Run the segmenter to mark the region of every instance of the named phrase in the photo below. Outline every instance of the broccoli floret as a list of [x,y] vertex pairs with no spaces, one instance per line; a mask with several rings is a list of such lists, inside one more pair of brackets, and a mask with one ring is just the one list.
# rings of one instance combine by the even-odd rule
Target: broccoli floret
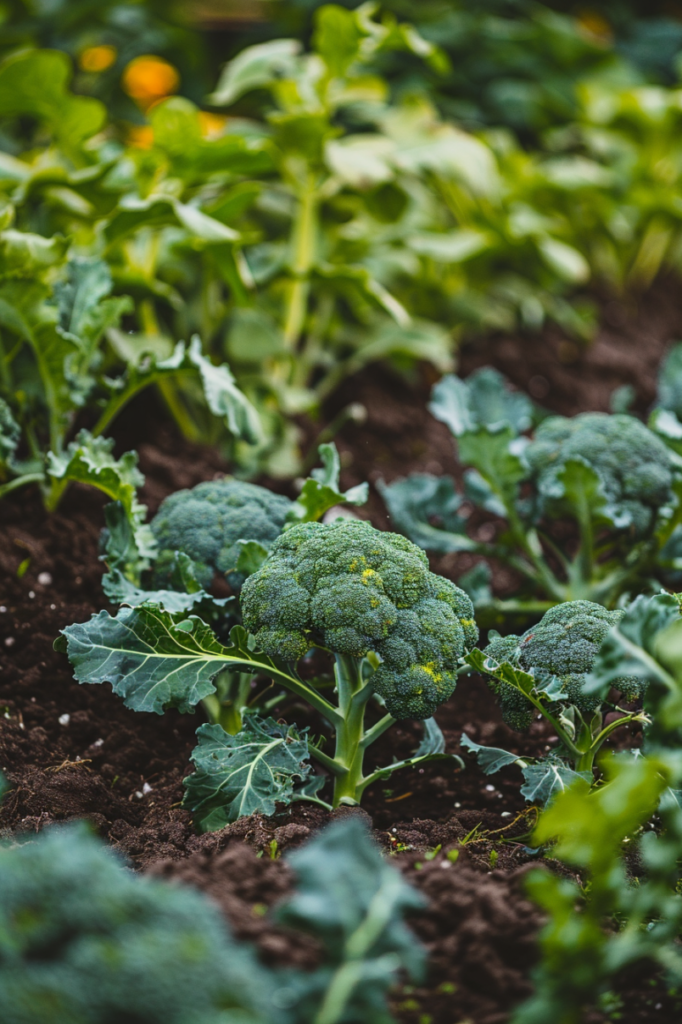
[[[583,692],[584,677],[591,671],[594,660],[609,629],[618,623],[624,614],[622,610],[608,610],[598,604],[588,601],[573,601],[560,604],[550,609],[538,624],[519,637],[513,635],[493,640],[484,650],[485,656],[499,662],[508,661],[533,674],[539,679],[552,675],[560,680],[566,693],[565,702],[575,706],[581,713],[589,715],[601,705],[601,698],[597,695],[588,695]],[[532,719],[532,707],[511,685],[491,679],[491,688],[499,697],[503,717],[511,727],[516,728],[522,706],[515,698],[522,700],[528,709],[526,728]],[[622,677],[614,686],[627,696],[633,697],[642,693],[642,681],[636,677]]]
[[197,892],[133,875],[83,825],[53,828],[28,842],[0,850],[0,997],[3,1024],[110,1024],[123,1021],[153,1024],[223,1024],[239,1019],[240,1024],[262,1024],[267,1018],[267,977],[248,950],[233,941],[217,908]]
[[550,417],[541,424],[525,453],[541,496],[541,511],[550,511],[554,502],[555,480],[557,473],[567,460],[578,457],[586,461],[599,475],[606,496],[618,521],[631,528],[634,536],[641,537],[649,531],[659,508],[671,500],[672,469],[670,455],[664,443],[638,420],[628,415],[610,415],[598,413],[585,413],[572,418]]
[[234,571],[238,555],[237,540],[255,540],[268,547],[281,532],[292,503],[286,498],[256,485],[229,478],[225,478],[199,484],[191,490],[182,490],[165,499],[150,526],[159,546],[159,554],[155,564],[155,586],[168,585],[170,568],[174,563],[174,551],[184,552],[193,560],[195,577],[204,588],[210,587],[215,572],[225,573],[232,588],[238,590],[244,582],[244,574]]
[[384,698],[388,711],[396,718],[428,718],[454,690],[458,660],[466,649],[474,645],[478,636],[471,599],[452,583],[429,572],[426,554],[403,536],[375,530],[369,523],[355,520],[338,520],[330,524],[308,523],[293,527],[277,539],[265,564],[245,582],[240,596],[244,626],[255,635],[257,646],[268,655],[290,661],[298,660],[316,643],[337,654],[360,658],[373,651],[383,660],[372,677],[376,691]]

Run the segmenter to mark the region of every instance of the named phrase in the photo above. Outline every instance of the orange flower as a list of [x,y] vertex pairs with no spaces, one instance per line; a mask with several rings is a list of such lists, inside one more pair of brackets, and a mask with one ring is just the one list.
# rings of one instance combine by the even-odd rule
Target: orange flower
[[148,149],[153,145],[154,137],[153,128],[149,125],[129,125],[127,139],[129,145],[135,148]]
[[79,57],[79,64],[81,69],[87,72],[92,72],[96,73],[104,71],[108,68],[115,62],[117,54],[116,46],[102,45],[89,47],[82,51]]
[[597,42],[603,45],[611,43],[613,39],[613,31],[608,21],[599,13],[595,11],[587,10],[580,13],[577,18],[577,26],[583,35],[591,39],[592,42]]
[[171,64],[161,58],[151,55],[145,55],[136,58],[127,65],[122,77],[122,86],[125,92],[138,103],[142,109],[147,109],[161,99],[177,91],[180,80],[178,72]]

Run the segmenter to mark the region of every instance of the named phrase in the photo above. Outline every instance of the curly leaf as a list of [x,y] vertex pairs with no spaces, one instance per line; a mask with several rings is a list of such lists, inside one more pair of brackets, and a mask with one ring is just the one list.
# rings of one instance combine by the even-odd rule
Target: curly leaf
[[490,676],[502,682],[507,683],[525,695],[532,692],[536,686],[536,681],[534,676],[507,662],[499,663],[490,658],[486,658],[485,654],[480,649],[476,648],[463,657],[464,661],[481,674]]
[[191,756],[197,770],[184,780],[185,794],[182,805],[192,810],[195,822],[202,831],[211,831],[219,829],[243,816],[255,813],[274,814],[277,803],[289,804],[294,797],[294,780],[305,780],[311,771],[306,735],[299,734],[295,726],[281,725],[271,718],[263,719],[246,711],[242,731],[232,736],[219,725],[203,725],[197,730],[198,744]]
[[344,492],[340,492],[340,461],[338,451],[333,443],[319,445],[318,451],[324,468],[312,470],[311,475],[304,483],[300,494],[287,515],[287,523],[300,522],[319,521],[328,510],[344,502],[357,506],[364,504],[368,497],[368,483],[362,483]]

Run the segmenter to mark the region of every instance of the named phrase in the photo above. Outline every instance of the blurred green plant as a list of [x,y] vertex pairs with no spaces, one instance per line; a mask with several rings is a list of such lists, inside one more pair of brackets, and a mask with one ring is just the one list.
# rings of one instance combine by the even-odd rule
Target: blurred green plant
[[580,1024],[586,1010],[612,989],[625,970],[639,963],[657,967],[672,985],[679,985],[682,973],[679,938],[682,931],[682,897],[679,892],[682,857],[682,830],[680,738],[682,734],[682,619],[669,613],[670,596],[662,595],[651,598],[639,597],[606,637],[586,685],[586,691],[604,696],[616,678],[636,674],[647,687],[645,707],[652,723],[645,731],[644,757],[625,752],[602,760],[604,783],[590,794],[575,786],[559,796],[542,815],[532,842],[550,845],[551,855],[579,874],[582,883],[543,870],[529,877],[529,892],[550,917],[541,937],[542,960],[534,973],[535,994],[513,1014],[513,1024]]

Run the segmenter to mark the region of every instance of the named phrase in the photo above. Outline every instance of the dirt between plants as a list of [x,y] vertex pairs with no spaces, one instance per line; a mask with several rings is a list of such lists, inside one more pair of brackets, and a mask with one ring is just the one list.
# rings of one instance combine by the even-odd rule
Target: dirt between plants
[[[266,959],[305,966],[315,961],[315,944],[274,927],[266,913],[293,884],[284,854],[328,821],[328,812],[301,804],[271,818],[256,815],[216,833],[198,836],[180,804],[199,715],[130,713],[108,687],[76,684],[66,658],[51,647],[61,628],[104,608],[98,547],[104,500],[91,490],[73,486],[58,514],[46,517],[35,492],[18,493],[0,504],[0,765],[12,787],[0,809],[1,833],[36,832],[52,822],[82,817],[138,868],[198,885],[219,900],[238,935],[256,943]],[[413,926],[429,951],[430,970],[426,984],[396,993],[393,1010],[404,1024],[457,1024],[500,1024],[528,990],[540,917],[523,895],[522,878],[534,858],[528,848],[534,817],[519,793],[520,773],[513,767],[487,779],[465,755],[466,769],[438,763],[400,773],[368,791],[365,812],[378,840],[430,902],[428,908],[414,918]],[[538,375],[551,384],[546,394],[534,396],[560,413],[606,408],[614,385],[636,383],[640,410],[651,402],[656,366],[682,319],[664,290],[650,298],[622,329],[606,325],[593,347],[568,360],[561,339],[493,338],[462,354],[463,373],[489,360],[519,385],[539,393]],[[364,479],[392,478],[414,471],[459,473],[449,432],[425,410],[434,374],[422,366],[411,381],[387,369],[373,369],[347,382],[326,412],[329,420],[350,400],[367,407],[367,423],[345,426],[337,441],[343,456],[345,487]],[[139,439],[140,465],[147,478],[143,496],[153,514],[165,495],[229,469],[217,453],[181,441],[149,395],[118,426],[120,451]],[[543,722],[535,722],[526,737],[507,729],[484,682],[465,680],[437,715],[449,751],[456,752],[462,730],[475,740],[537,755],[551,747]],[[649,977],[624,993],[623,1022],[663,1020],[667,998]],[[401,722],[371,749],[378,763],[408,755],[420,741],[420,725]],[[465,556],[448,556],[432,562],[433,569],[455,580],[468,566]],[[390,524],[375,488],[363,515],[381,529]],[[324,422],[301,425],[308,440],[312,441]],[[305,726],[307,710],[290,705],[286,710]],[[494,583],[503,594],[510,581],[497,572]],[[454,865],[444,854],[455,848],[462,852]]]

